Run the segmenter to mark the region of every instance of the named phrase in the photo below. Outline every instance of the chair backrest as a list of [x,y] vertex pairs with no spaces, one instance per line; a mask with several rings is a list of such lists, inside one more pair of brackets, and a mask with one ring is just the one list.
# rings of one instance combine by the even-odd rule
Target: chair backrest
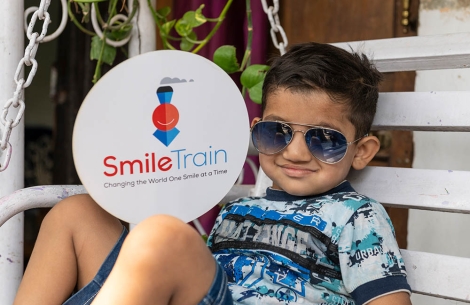
[[[351,182],[358,191],[376,199],[386,206],[398,207],[457,213],[470,213],[470,189],[467,184],[470,179],[470,172],[464,171],[369,167],[360,172],[352,172],[350,178]],[[436,131],[465,132],[470,131],[470,92],[433,92],[387,93],[380,94],[377,114],[373,124],[373,129],[388,130]],[[413,37],[371,41],[365,43],[363,48],[373,50],[378,69],[384,72],[416,70],[429,70],[470,67],[470,32],[446,35]],[[470,303],[470,258],[466,258],[414,251],[401,250],[407,269],[409,282],[414,292],[439,298],[455,300]],[[340,47],[347,48],[346,44],[339,44]]]

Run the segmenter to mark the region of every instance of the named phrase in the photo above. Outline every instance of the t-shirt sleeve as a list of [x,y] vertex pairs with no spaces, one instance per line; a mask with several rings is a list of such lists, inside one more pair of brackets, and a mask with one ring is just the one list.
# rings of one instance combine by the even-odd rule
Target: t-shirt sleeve
[[341,272],[345,287],[357,304],[363,304],[380,296],[400,291],[405,291],[410,293],[411,289],[407,282],[405,266],[395,238],[393,226],[384,208],[377,202],[371,201],[364,204],[354,212],[342,230],[338,243],[338,248]]

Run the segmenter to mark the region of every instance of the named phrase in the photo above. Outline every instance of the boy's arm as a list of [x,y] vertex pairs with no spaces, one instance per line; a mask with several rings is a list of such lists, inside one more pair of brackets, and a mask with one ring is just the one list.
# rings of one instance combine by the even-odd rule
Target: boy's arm
[[406,292],[397,292],[387,295],[383,296],[366,303],[368,305],[412,305],[409,294]]

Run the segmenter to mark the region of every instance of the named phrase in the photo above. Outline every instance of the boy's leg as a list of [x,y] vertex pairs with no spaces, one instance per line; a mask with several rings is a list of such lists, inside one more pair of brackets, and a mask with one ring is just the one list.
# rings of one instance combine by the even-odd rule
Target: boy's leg
[[92,304],[97,305],[111,304],[115,305],[124,304],[175,304],[194,305],[199,303],[207,293],[213,281],[216,270],[216,263],[209,250],[202,238],[192,227],[173,217],[161,215],[151,217],[141,223],[129,234],[124,243],[113,270],[96,298]]
[[76,287],[80,289],[93,279],[99,268],[118,239],[123,230],[120,222],[101,208],[87,195],[76,195],[68,198],[57,204],[46,216],[43,222],[32,254],[15,300],[14,305],[33,304],[39,305],[46,304],[50,305],[61,304],[68,298]]

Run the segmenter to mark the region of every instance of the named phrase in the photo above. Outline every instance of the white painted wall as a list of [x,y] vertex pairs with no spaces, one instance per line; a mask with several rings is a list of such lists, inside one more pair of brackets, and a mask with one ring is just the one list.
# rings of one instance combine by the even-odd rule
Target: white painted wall
[[[410,210],[408,236],[408,248],[414,250],[466,257],[470,257],[470,246],[468,233],[470,233],[470,215],[461,215],[423,211]],[[430,169],[470,170],[470,133],[458,133],[414,132],[415,146],[413,168]],[[419,15],[419,21],[418,36],[461,32],[470,32],[470,1],[454,0],[421,0]],[[456,69],[454,70],[426,71],[417,72],[415,91],[470,91],[470,69]],[[414,305],[444,305],[465,304],[460,302],[431,298],[426,296],[412,295],[412,301]],[[461,274],[464,278],[470,275]]]

